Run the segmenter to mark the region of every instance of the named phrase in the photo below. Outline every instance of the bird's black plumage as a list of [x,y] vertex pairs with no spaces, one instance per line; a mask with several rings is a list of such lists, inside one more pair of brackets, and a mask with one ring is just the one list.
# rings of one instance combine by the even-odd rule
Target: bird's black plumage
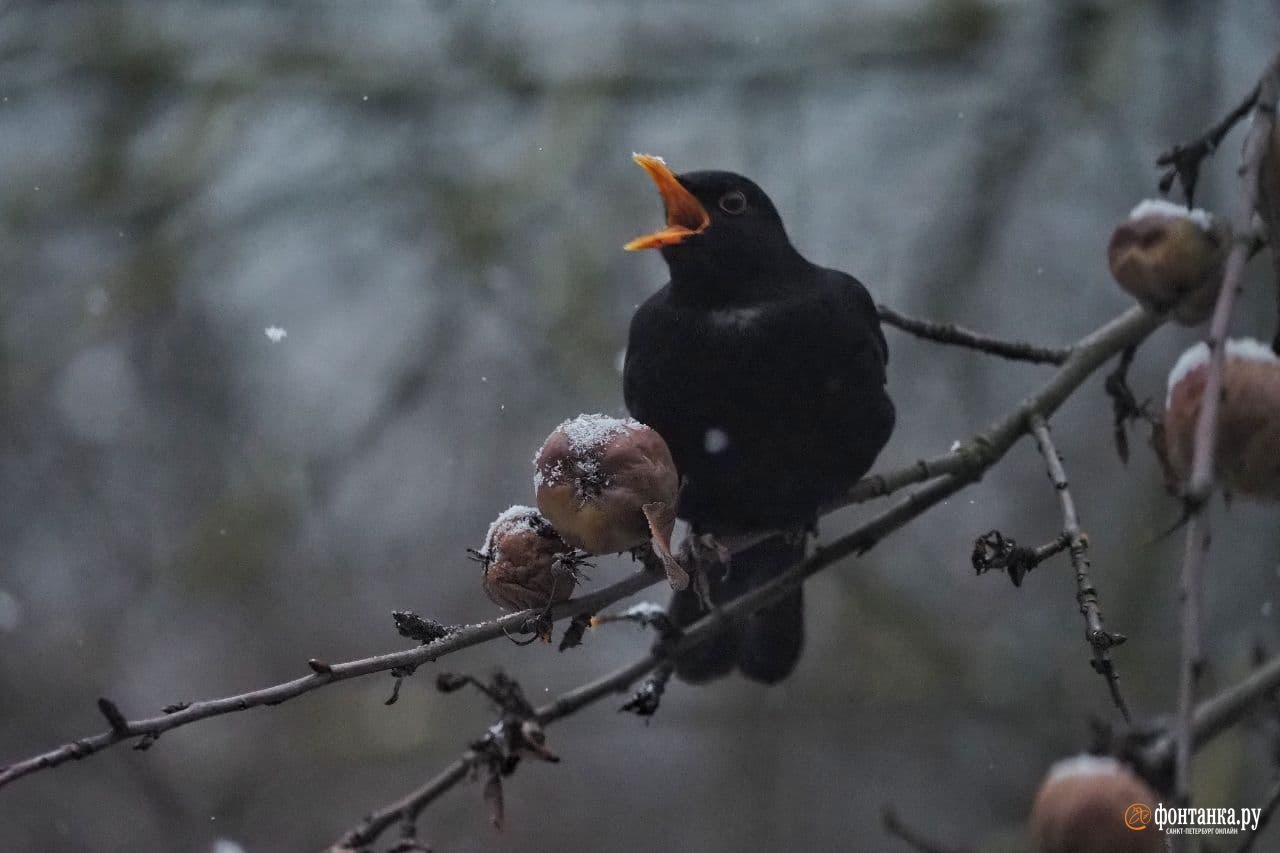
[[[885,389],[887,349],[872,299],[860,283],[848,274],[811,264],[792,247],[778,213],[764,192],[750,180],[729,172],[706,171],[673,176],[711,216],[709,224],[662,249],[672,280],[637,309],[631,324],[624,373],[624,398],[632,415],[657,430],[667,442],[684,480],[678,513],[697,531],[724,537],[755,531],[811,528],[821,506],[837,498],[870,467],[892,432],[896,413]],[[798,593],[757,615],[681,663],[681,674],[695,680],[721,674],[737,664],[747,676],[772,682],[788,675],[799,655],[803,626]],[[734,557],[727,578],[713,587],[713,600],[726,600],[764,581],[803,555],[803,543],[775,538]],[[696,600],[687,592],[672,602],[677,620],[686,623],[698,615]]]

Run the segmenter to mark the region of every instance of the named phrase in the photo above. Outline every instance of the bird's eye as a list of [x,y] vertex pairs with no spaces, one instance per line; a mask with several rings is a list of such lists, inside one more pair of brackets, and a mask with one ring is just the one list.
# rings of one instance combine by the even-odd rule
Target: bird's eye
[[738,190],[734,190],[725,194],[720,198],[718,203],[721,210],[731,215],[738,215],[744,212],[747,206],[747,201],[744,194]]

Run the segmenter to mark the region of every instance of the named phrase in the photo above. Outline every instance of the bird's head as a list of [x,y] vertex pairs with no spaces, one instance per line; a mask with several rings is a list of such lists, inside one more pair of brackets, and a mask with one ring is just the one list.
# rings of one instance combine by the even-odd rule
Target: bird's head
[[792,246],[776,208],[761,188],[748,178],[728,171],[700,171],[675,174],[660,157],[635,153],[633,159],[648,172],[661,194],[666,212],[666,227],[635,239],[624,245],[627,250],[660,249],[672,272],[674,279],[718,277],[741,278],[804,262]]

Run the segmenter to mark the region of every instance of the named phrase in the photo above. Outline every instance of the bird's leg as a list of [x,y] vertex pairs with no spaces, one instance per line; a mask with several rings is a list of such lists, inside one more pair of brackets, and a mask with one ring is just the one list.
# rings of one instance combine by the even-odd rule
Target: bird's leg
[[728,571],[731,552],[711,534],[692,534],[683,541],[681,548],[681,563],[689,567],[692,574],[694,590],[706,610],[711,611],[716,609],[712,601],[710,591],[710,571],[717,571],[720,575]]
[[713,611],[718,611],[718,607],[712,602],[709,578],[706,571],[697,571],[694,576],[694,590],[703,608],[710,612]]

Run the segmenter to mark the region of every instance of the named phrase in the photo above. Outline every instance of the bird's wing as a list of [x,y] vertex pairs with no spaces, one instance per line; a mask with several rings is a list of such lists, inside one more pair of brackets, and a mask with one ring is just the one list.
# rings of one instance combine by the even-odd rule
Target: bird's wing
[[842,297],[844,303],[850,312],[850,321],[862,324],[872,333],[880,352],[883,364],[887,365],[889,357],[887,342],[881,326],[875,302],[866,288],[854,276],[835,270],[827,270]]
[[664,287],[638,307],[631,320],[623,371],[623,388],[624,402],[629,413],[639,421],[647,423],[643,400],[647,397],[641,386],[647,379],[646,363],[653,355],[653,348],[661,345],[661,341],[666,339],[669,332],[663,329],[665,308],[665,295],[668,288]]

